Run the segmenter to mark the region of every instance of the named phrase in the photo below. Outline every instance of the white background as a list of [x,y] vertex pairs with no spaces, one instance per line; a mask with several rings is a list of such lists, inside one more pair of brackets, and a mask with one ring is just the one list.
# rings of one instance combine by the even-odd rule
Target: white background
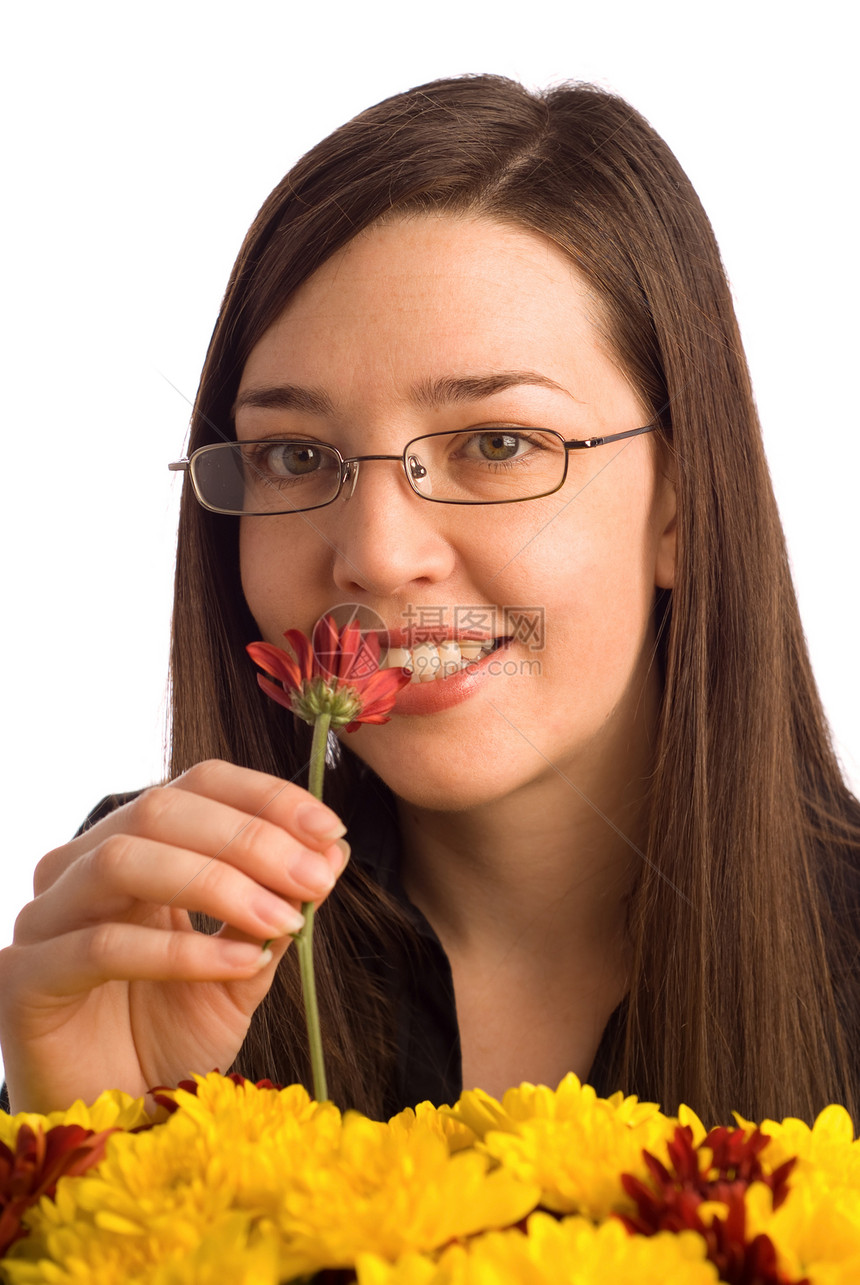
[[569,78],[592,80],[623,94],[651,120],[677,153],[710,211],[735,293],[814,664],[843,764],[856,789],[860,783],[860,684],[857,680],[858,431],[857,220],[855,70],[844,2],[827,0],[811,8],[729,0],[715,7],[670,2],[451,2],[195,4],[92,4],[22,4],[5,29],[3,256],[2,500],[5,600],[3,655],[5,734],[0,946],[10,940],[16,911],[30,896],[32,869],[40,854],[64,841],[103,793],[145,785],[161,775],[165,672],[178,480],[165,467],[182,454],[191,401],[222,291],[245,229],[272,186],[308,147],[355,112],[394,92],[438,76],[492,70],[540,87]]

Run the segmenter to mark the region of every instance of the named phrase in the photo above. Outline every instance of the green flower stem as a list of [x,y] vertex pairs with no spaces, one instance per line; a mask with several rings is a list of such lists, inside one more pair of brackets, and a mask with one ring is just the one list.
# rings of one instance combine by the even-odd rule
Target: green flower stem
[[319,712],[315,719],[310,761],[308,791],[321,802],[323,797],[323,782],[326,759],[327,739],[332,716],[330,711]]
[[[304,926],[295,936],[299,956],[300,972],[307,1027],[314,1097],[319,1103],[328,1100],[328,1095],[324,1063],[313,961],[312,944],[315,903],[308,901],[301,906],[305,921]],[[311,753],[308,790],[316,799],[322,800],[327,741],[331,718],[331,713],[322,712],[315,718]]]

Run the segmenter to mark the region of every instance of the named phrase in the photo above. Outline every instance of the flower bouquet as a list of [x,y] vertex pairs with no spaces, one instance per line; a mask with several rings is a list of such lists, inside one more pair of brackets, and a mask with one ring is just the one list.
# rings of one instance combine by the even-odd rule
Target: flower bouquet
[[795,1119],[707,1131],[693,1112],[683,1107],[676,1119],[621,1093],[604,1100],[569,1074],[555,1090],[525,1084],[496,1100],[480,1091],[466,1092],[452,1108],[420,1105],[383,1123],[312,1100],[301,1086],[277,1087],[212,1073],[155,1094],[159,1110],[150,1117],[142,1102],[115,1091],[48,1116],[0,1114],[0,1278],[9,1285],[145,1285],[271,1285],[312,1281],[388,1285],[550,1285],[631,1281],[693,1285],[722,1281],[745,1285],[832,1285],[860,1281],[860,1144],[842,1107],[827,1107],[811,1128]]

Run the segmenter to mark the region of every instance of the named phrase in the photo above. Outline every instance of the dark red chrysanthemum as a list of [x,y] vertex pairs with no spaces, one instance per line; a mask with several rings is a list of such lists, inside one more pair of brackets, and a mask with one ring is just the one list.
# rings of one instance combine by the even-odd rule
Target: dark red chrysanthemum
[[374,634],[363,635],[357,623],[351,622],[339,630],[332,616],[326,615],[316,623],[311,641],[300,630],[287,630],[284,636],[293,653],[265,642],[255,642],[247,646],[248,655],[272,678],[258,675],[259,685],[270,697],[309,723],[313,723],[321,713],[330,714],[332,727],[345,726],[347,733],[356,730],[362,723],[379,724],[387,722],[398,691],[410,681],[410,671],[397,667],[380,670],[380,643]]
[[[791,1279],[779,1271],[776,1250],[770,1238],[763,1234],[747,1239],[745,1193],[753,1181],[765,1184],[771,1191],[774,1209],[788,1196],[788,1177],[796,1162],[792,1158],[771,1173],[765,1171],[759,1158],[769,1139],[758,1128],[748,1135],[741,1129],[716,1128],[695,1148],[691,1128],[679,1125],[668,1148],[669,1168],[645,1150],[643,1157],[651,1179],[649,1186],[630,1174],[621,1175],[622,1186],[638,1207],[636,1215],[618,1215],[629,1232],[649,1236],[661,1231],[695,1230],[706,1241],[708,1258],[718,1268],[720,1280],[731,1285],[809,1285],[808,1278]],[[704,1201],[718,1201],[728,1206],[725,1217],[710,1214],[704,1219],[699,1210]]]
[[60,1176],[81,1174],[102,1159],[107,1138],[116,1129],[109,1129],[98,1133],[77,1125],[56,1125],[46,1131],[23,1123],[17,1134],[14,1151],[0,1141],[0,1258],[12,1244],[27,1234],[21,1223],[24,1212],[44,1195],[53,1197]]

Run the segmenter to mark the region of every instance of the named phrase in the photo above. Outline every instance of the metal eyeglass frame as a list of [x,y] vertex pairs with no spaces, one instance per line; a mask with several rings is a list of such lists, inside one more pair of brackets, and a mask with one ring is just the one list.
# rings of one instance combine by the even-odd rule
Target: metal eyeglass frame
[[567,476],[569,451],[590,449],[655,431],[657,424],[650,424],[642,427],[600,437],[566,440],[554,430],[540,428],[527,430],[517,426],[504,426],[472,430],[476,432],[508,431],[522,433],[526,431],[547,433],[557,438],[565,450],[564,469],[559,483],[550,490],[537,495],[503,500],[448,500],[426,495],[417,488],[414,475],[410,474],[408,452],[416,443],[432,437],[453,436],[453,432],[440,432],[422,435],[408,442],[400,455],[375,454],[356,457],[343,457],[337,448],[328,443],[289,439],[292,445],[324,446],[336,456],[340,464],[340,474],[337,491],[330,500],[305,508],[276,511],[248,512],[221,508],[211,505],[201,496],[193,467],[194,461],[204,453],[229,447],[273,444],[282,439],[264,439],[260,441],[211,443],[198,448],[187,458],[168,464],[168,470],[187,472],[190,476],[196,500],[207,510],[227,516],[281,516],[288,513],[307,512],[333,504],[342,494],[344,486],[351,482],[347,500],[353,495],[362,462],[380,460],[400,461],[410,488],[420,498],[432,503],[467,505],[488,505],[526,502],[553,494],[563,486]]

